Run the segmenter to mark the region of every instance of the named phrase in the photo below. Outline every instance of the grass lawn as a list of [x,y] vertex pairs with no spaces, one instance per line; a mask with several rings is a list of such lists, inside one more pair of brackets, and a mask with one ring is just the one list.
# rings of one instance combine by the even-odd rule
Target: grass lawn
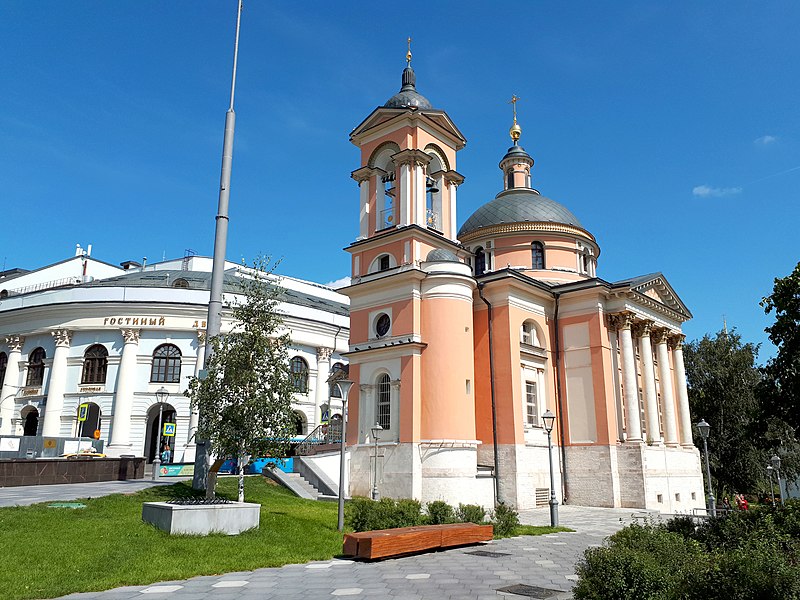
[[[141,521],[142,502],[164,500],[192,494],[190,486],[182,483],[151,488],[131,495],[115,495],[80,501],[87,505],[84,509],[50,508],[45,504],[0,509],[0,546],[3,552],[3,566],[0,570],[0,598],[7,600],[50,598],[75,592],[97,591],[125,585],[139,585],[206,575],[330,559],[342,551],[342,535],[336,530],[337,504],[303,500],[263,477],[247,477],[245,485],[245,500],[262,504],[260,529],[236,536],[214,535],[205,537],[169,535]],[[217,486],[219,495],[236,499],[236,478],[222,478]],[[517,534],[534,535],[553,532],[552,528],[521,526]]]

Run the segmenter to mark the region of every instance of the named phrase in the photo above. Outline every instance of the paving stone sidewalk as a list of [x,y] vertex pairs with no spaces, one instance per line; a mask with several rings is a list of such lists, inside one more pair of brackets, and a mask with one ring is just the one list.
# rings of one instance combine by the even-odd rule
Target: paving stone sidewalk
[[[528,536],[494,541],[487,544],[370,563],[339,559],[251,571],[114,589],[103,592],[75,594],[64,597],[73,600],[273,600],[308,600],[346,598],[387,598],[395,600],[470,600],[542,598],[565,600],[572,598],[570,590],[575,580],[575,565],[587,547],[601,544],[604,538],[645,513],[639,511],[561,506],[560,522],[576,531],[534,537]],[[547,508],[522,512],[520,516],[524,524],[549,524],[549,512]],[[537,594],[527,596],[501,591],[513,585],[530,586],[526,590]]]
[[5,487],[0,487],[0,507],[21,506],[44,502],[61,501],[68,501],[80,498],[94,498],[119,493],[130,494],[157,485],[169,485],[176,482],[191,479],[186,477],[173,477],[152,482],[150,479],[65,484]]

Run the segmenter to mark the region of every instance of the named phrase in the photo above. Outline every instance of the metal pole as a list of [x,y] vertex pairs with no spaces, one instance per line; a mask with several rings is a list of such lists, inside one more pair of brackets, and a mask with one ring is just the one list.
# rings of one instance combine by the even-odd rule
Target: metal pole
[[780,470],[778,467],[776,470],[777,483],[778,483],[780,499],[781,505],[784,505],[784,497],[783,490],[781,485],[781,481]]
[[708,494],[708,509],[711,516],[716,518],[716,509],[715,500],[712,488],[707,443],[706,437],[703,438],[704,444],[707,482]]
[[551,527],[554,527],[558,526],[558,502],[556,498],[555,491],[554,471],[552,454],[551,431],[547,429],[548,445],[548,457],[550,469],[550,498],[549,502],[550,510],[550,519]]
[[771,497],[772,506],[775,507],[776,503],[775,502],[773,479],[772,474],[773,476],[773,469],[770,465],[767,469],[769,477]]
[[[242,0],[239,0],[238,5],[229,109],[226,114],[218,204],[209,305],[207,320],[205,366],[206,368],[213,353],[213,340],[221,331],[222,291],[227,240],[230,187],[235,122],[234,101],[239,37],[242,8]],[[209,459],[209,440],[197,439],[193,489],[206,489],[208,481]],[[201,423],[204,416],[201,413],[198,418]]]
[[163,411],[163,402],[159,401],[159,416],[157,436],[157,442],[155,451],[155,455],[153,463],[153,472],[152,479],[155,480],[159,478],[159,474],[161,463],[160,455],[161,449],[161,435]]
[[378,439],[377,435],[374,435],[374,472],[373,477],[372,500],[374,501],[378,500],[377,478],[378,464]]
[[345,484],[345,471],[346,449],[346,427],[347,405],[347,398],[346,394],[342,394],[343,398],[341,426],[340,457],[340,463],[338,505],[338,530],[342,533],[344,526],[344,506],[345,492],[344,488]]

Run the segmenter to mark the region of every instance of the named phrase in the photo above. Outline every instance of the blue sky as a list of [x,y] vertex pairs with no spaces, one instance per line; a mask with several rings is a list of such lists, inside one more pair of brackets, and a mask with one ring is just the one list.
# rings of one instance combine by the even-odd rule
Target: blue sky
[[[348,256],[342,249],[358,235],[358,192],[348,173],[358,167],[358,151],[348,141],[349,131],[399,89],[407,36],[412,35],[418,89],[454,120],[469,141],[456,167],[467,179],[459,191],[459,224],[502,188],[498,162],[509,145],[510,96],[517,94],[523,146],[535,158],[534,187],[570,208],[601,243],[599,275],[609,281],[661,270],[696,316],[684,328],[690,340],[721,328],[723,316],[749,341],[766,342],[761,357],[774,353],[762,329],[771,322],[757,303],[796,264],[800,163],[798,2],[511,2],[491,6],[479,2],[379,3],[247,1],[243,16],[236,100],[236,123],[228,259],[250,261],[261,252],[283,258],[282,273],[325,283],[349,274]],[[0,5],[4,71],[0,88],[0,205],[3,209],[0,260],[10,267],[33,268],[71,256],[76,243],[93,244],[93,257],[110,262],[182,256],[188,247],[203,255],[212,252],[224,115],[228,101],[236,0],[178,2],[118,0],[114,2],[8,0]]]

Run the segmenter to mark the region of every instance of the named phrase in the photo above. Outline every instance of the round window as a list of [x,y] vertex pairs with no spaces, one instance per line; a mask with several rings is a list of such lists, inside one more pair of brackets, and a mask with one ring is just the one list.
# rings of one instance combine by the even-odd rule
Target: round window
[[378,337],[382,337],[386,335],[389,331],[390,326],[391,322],[390,317],[384,313],[379,316],[376,322],[376,332]]

